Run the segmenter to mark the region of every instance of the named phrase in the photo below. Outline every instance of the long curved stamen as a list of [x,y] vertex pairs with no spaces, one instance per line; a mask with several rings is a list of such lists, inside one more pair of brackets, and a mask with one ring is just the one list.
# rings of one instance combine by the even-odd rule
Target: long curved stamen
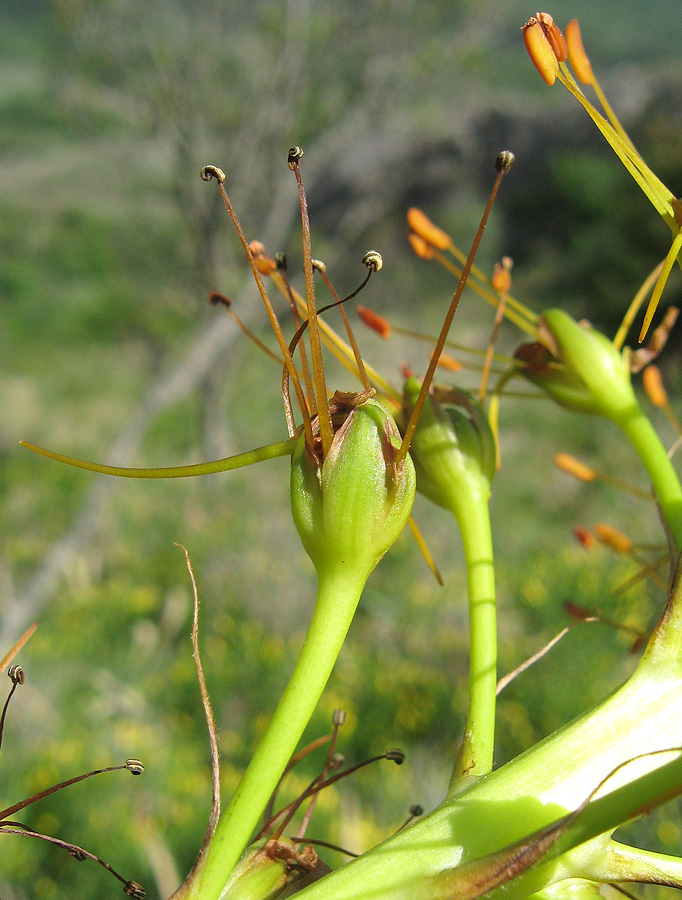
[[25,441],[18,442],[24,447],[38,454],[66,464],[108,475],[131,478],[172,478],[189,477],[232,470],[265,460],[290,455],[294,452],[297,442],[297,437],[277,442],[236,455],[204,463],[182,466],[151,468],[144,468],[112,466],[73,458]]
[[491,210],[504,175],[509,171],[514,159],[513,153],[504,150],[498,155],[495,165],[497,175],[465,265],[445,318],[443,326],[428,368],[422,384],[422,388],[415,404],[404,434],[403,441],[396,457],[396,465],[400,464],[408,452],[413,436],[418,424],[427,393],[431,385],[435,371],[455,314],[460,298],[465,286]]

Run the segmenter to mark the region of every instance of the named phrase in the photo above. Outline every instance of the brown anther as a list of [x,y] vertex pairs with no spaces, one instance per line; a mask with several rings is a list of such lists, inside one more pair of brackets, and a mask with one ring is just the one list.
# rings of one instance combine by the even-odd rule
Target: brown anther
[[274,259],[276,266],[279,271],[286,272],[288,267],[287,258],[286,254],[282,251],[277,251],[275,254]]
[[139,776],[144,772],[144,766],[140,760],[133,758],[128,758],[125,763],[126,768],[134,775]]
[[[458,372],[463,369],[463,365],[456,359],[450,355],[442,351],[438,361],[438,366],[446,370],[453,372]],[[433,351],[429,354],[432,355]]]
[[430,244],[421,237],[413,232],[409,232],[407,238],[413,250],[418,257],[427,260],[433,259],[434,254],[434,249]]
[[25,675],[24,671],[21,666],[14,664],[9,667],[7,674],[11,681],[15,684],[23,685],[25,681]]
[[345,758],[343,754],[336,752],[338,753],[334,753],[329,763],[329,768],[332,770],[338,770],[343,766],[345,762]]
[[667,393],[663,384],[659,368],[655,365],[649,365],[643,371],[642,375],[644,388],[648,398],[653,405],[659,408],[667,407],[668,401]]
[[212,305],[216,306],[223,305],[229,308],[232,306],[232,301],[225,295],[220,292],[216,291],[211,291],[208,296],[208,302]]
[[554,21],[551,15],[545,12],[538,12],[536,16],[555,55],[558,62],[564,62],[568,57],[568,53],[566,41],[563,34]]
[[220,184],[224,184],[226,177],[224,171],[216,166],[208,165],[201,168],[200,175],[201,179],[208,182],[215,178]]
[[451,240],[448,234],[430,221],[430,220],[420,209],[413,207],[408,210],[407,217],[407,223],[412,232],[421,238],[428,244],[437,249],[447,249],[451,244]]
[[591,610],[579,604],[567,600],[563,605],[565,611],[570,617],[582,622],[596,619],[595,618],[596,610]]
[[288,166],[292,171],[303,155],[303,151],[301,147],[297,146],[293,146],[288,153]]
[[138,883],[134,881],[128,881],[124,886],[123,890],[126,895],[133,898],[133,900],[145,900],[146,896],[146,890]]
[[332,716],[332,723],[334,727],[340,727],[344,725],[346,720],[346,711],[342,709],[335,709]]
[[381,270],[383,266],[383,260],[381,255],[378,251],[370,250],[363,255],[362,260],[363,265],[375,272],[377,272]]
[[557,468],[583,482],[591,482],[597,477],[597,473],[592,469],[574,457],[567,453],[560,452],[555,455],[554,459],[554,463]]
[[506,150],[500,152],[496,158],[495,163],[495,168],[496,172],[506,174],[509,170],[515,159],[514,154],[510,151]]
[[326,272],[326,265],[323,261],[316,259],[312,259],[311,261],[313,269],[314,269],[323,273]]
[[526,24],[522,26],[523,40],[530,58],[543,79],[549,85],[553,85],[559,70],[557,58],[549,42],[541,25],[535,17],[531,17]]
[[392,748],[387,750],[384,757],[388,760],[394,761],[398,765],[402,765],[405,760],[405,753],[400,749]]
[[357,306],[357,313],[364,324],[376,332],[384,339],[388,339],[391,334],[391,326],[387,319],[368,308],[363,306]]
[[629,553],[632,549],[632,540],[626,535],[606,523],[597,523],[594,527],[594,531],[599,541],[604,544],[610,547],[617,552],[623,554]]
[[583,526],[578,525],[573,528],[573,534],[577,541],[584,547],[588,549],[593,547],[596,542],[594,537],[590,531]]
[[78,861],[86,861],[87,857],[86,853],[80,848],[74,847],[68,850],[70,856]]
[[577,79],[584,84],[591,84],[593,81],[593,74],[590,61],[584,49],[582,41],[580,27],[577,19],[573,19],[567,24],[565,36],[567,45],[569,62]]
[[409,809],[409,814],[414,817],[418,817],[423,815],[425,809],[421,805],[417,804],[413,804]]

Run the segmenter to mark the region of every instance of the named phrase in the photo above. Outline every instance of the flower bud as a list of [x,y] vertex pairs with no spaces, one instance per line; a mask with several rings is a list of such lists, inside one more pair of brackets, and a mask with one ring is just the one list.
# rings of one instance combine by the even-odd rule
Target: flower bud
[[292,458],[291,499],[293,517],[301,539],[320,576],[341,567],[349,576],[366,579],[384,554],[398,537],[409,517],[415,493],[415,471],[409,454],[399,466],[395,460],[402,439],[393,419],[381,404],[372,398],[352,407],[353,396],[337,394],[331,409],[334,420],[338,412],[348,413],[336,431],[328,454],[322,462],[308,449],[303,435]]
[[[417,473],[417,489],[438,505],[455,512],[464,498],[469,498],[473,494],[487,500],[495,470],[495,441],[485,414],[479,405],[465,392],[452,389],[436,389],[437,397],[431,394],[427,397],[410,449]],[[409,378],[404,387],[404,405],[406,414],[410,413],[419,394],[421,385],[417,378]]]
[[554,309],[545,312],[539,322],[540,343],[522,345],[516,352],[516,358],[522,362],[521,373],[553,398],[560,406],[576,411],[602,415],[621,425],[639,410],[631,383],[627,349],[622,352],[605,336],[587,324],[577,323],[564,310]]

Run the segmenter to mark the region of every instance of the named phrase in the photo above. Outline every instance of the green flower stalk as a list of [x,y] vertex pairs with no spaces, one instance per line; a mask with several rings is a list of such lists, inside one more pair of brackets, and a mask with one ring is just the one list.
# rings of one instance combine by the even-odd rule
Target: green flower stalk
[[[488,504],[495,467],[495,444],[493,435],[483,410],[467,393],[450,389],[437,389],[442,405],[433,394],[428,396],[412,440],[411,451],[415,464],[418,490],[438,505],[450,510],[456,518],[462,537],[467,569],[470,623],[469,708],[464,736],[452,774],[450,792],[455,793],[474,778],[487,774],[492,770],[493,759],[497,670],[495,587],[492,544]],[[409,417],[421,389],[420,381],[410,377],[404,387],[405,418]]]
[[378,402],[360,395],[337,394],[330,410],[332,421],[337,425],[329,451],[323,461],[301,435],[292,460],[291,499],[293,517],[303,543],[317,570],[318,592],[311,624],[293,673],[266,732],[234,796],[222,816],[200,871],[182,896],[214,900],[222,895],[227,881],[299,741],[325,687],[351,623],[367,578],[403,529],[411,510],[415,489],[415,469],[409,455],[399,462],[395,461],[402,440],[392,417]]
[[614,422],[624,433],[640,457],[650,478],[666,524],[678,549],[682,548],[682,488],[668,455],[653,427],[640,408],[632,386],[627,347],[622,351],[604,335],[586,324],[576,322],[562,309],[550,309],[542,315],[538,328],[541,343],[521,345],[516,355],[521,364],[520,372],[562,406],[570,410],[603,416]]

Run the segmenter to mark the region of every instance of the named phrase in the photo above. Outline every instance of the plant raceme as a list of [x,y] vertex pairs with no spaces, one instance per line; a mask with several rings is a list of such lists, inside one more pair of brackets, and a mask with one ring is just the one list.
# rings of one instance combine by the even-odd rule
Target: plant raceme
[[[615,828],[682,792],[682,582],[677,561],[682,544],[682,488],[664,447],[639,405],[631,380],[633,352],[556,308],[537,316],[510,294],[510,264],[503,265],[492,281],[472,264],[496,192],[514,157],[504,152],[496,161],[497,178],[469,256],[460,253],[446,234],[415,209],[410,212],[411,244],[421,258],[438,260],[457,275],[458,284],[424,379],[408,376],[402,395],[362,360],[341,304],[334,290],[321,263],[312,257],[306,199],[300,172],[301,148],[291,148],[288,161],[296,180],[301,204],[305,297],[290,286],[283,261],[270,259],[261,245],[247,242],[224,187],[225,173],[210,165],[201,172],[204,180],[215,180],[241,242],[275,334],[284,371],[282,383],[289,438],[265,448],[198,466],[130,470],[79,461],[28,445],[47,456],[109,474],[131,477],[173,477],[223,470],[282,455],[292,455],[290,488],[293,520],[318,575],[318,592],[309,630],[291,679],[234,796],[220,816],[218,799],[197,864],[173,897],[201,900],[267,900],[298,893],[303,900],[471,900],[483,896],[495,898],[594,896],[600,884],[635,881],[682,886],[682,860],[624,845],[613,838]],[[488,504],[498,463],[497,407],[512,377],[523,377],[568,411],[607,418],[618,426],[639,453],[652,485],[670,541],[668,600],[633,676],[611,696],[502,767],[493,769],[497,681],[495,580]],[[330,872],[302,835],[285,839],[281,830],[298,808],[334,780],[332,748],[322,775],[288,808],[273,814],[272,806],[282,775],[307,749],[295,751],[330,676],[369,575],[409,521],[415,489],[453,514],[461,535],[467,568],[470,623],[469,712],[445,798],[434,810],[343,867]],[[593,74],[575,21],[564,36],[548,13],[537,13],[522,29],[526,47],[546,84],[560,80],[580,101],[673,232],[673,244],[657,275],[642,329],[644,335],[682,242],[680,204],[643,162],[608,105]],[[467,284],[498,309],[478,400],[458,388],[432,386],[462,291]],[[485,408],[495,335],[503,315],[530,338],[509,362]],[[341,360],[362,382],[360,392],[328,394],[322,357],[323,346]],[[315,295],[315,277],[324,279],[347,326],[348,344],[322,319]],[[297,332],[287,342],[268,295],[264,279],[269,279],[291,303]],[[605,117],[585,98],[566,62],[582,82],[594,86]],[[365,310],[364,320],[387,338],[391,326]],[[369,277],[381,267],[380,256],[370,252],[364,260]],[[645,293],[626,316],[631,324]],[[291,384],[299,407],[296,415],[289,394]],[[253,839],[264,810],[267,824]],[[401,762],[396,750],[383,756]]]

